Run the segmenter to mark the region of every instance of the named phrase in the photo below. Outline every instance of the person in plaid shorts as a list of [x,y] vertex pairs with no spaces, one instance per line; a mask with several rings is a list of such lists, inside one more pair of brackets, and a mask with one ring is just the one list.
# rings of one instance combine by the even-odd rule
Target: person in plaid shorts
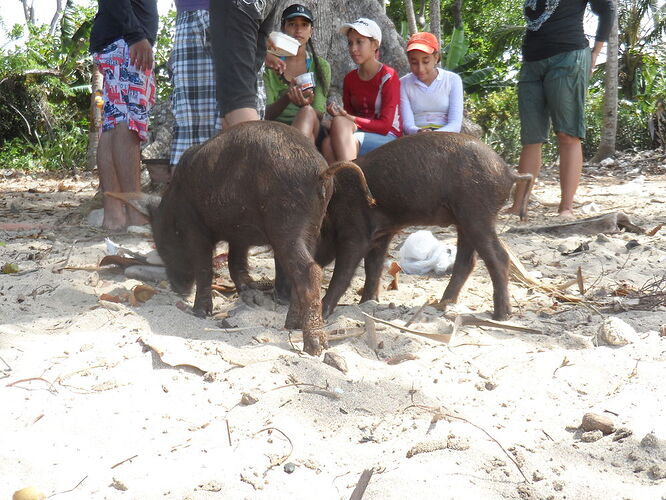
[[[101,192],[140,192],[140,142],[146,140],[150,109],[155,99],[155,86],[153,74],[154,57],[152,48],[157,34],[158,18],[156,0],[98,0],[98,11],[90,34],[90,49],[99,70],[104,77],[103,90],[103,124],[97,150],[97,164]],[[138,211],[111,197],[105,195],[103,227],[107,229],[123,229],[129,225],[145,224],[147,220]]]
[[[211,0],[176,0],[177,11],[175,40],[170,62],[174,90],[172,94],[172,106],[175,122],[170,161],[173,170],[178,163],[182,155],[189,147],[203,143],[217,133],[222,127],[222,121],[216,95],[216,78],[211,45],[209,8]],[[257,78],[256,107],[257,111],[262,119],[265,106],[265,95],[263,79]],[[275,61],[268,61],[273,66]]]

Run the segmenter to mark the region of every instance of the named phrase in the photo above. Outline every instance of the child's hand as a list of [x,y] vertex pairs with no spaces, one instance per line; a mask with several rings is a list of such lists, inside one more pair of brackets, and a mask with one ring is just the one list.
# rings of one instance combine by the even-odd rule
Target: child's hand
[[342,116],[346,114],[345,110],[341,108],[338,104],[334,102],[330,102],[327,107],[327,110],[330,115],[334,117],[337,116]]
[[288,89],[288,94],[290,101],[298,107],[302,107],[307,105],[311,105],[314,99],[314,92],[310,89],[304,92],[297,86],[293,85]]

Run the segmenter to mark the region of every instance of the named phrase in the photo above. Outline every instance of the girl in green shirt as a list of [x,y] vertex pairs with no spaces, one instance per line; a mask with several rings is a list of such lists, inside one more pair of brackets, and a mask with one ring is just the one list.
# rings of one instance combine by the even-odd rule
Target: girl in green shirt
[[[281,21],[282,32],[298,40],[300,45],[297,55],[284,58],[285,68],[281,74],[272,69],[267,69],[264,74],[267,103],[265,118],[294,126],[314,142],[318,139],[320,131],[320,122],[324,113],[329,89],[331,72],[329,63],[323,58],[316,56],[311,38],[313,33],[313,14],[307,7],[294,3],[283,11]],[[295,77],[309,72],[314,72],[315,88],[303,91],[295,82]]]

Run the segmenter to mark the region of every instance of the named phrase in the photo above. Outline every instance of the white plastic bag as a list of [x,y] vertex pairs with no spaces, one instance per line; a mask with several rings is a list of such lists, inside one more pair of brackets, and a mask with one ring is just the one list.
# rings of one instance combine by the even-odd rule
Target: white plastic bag
[[456,253],[456,247],[444,243],[437,240],[431,232],[426,230],[421,230],[415,232],[408,237],[399,251],[399,263],[403,271],[408,274],[426,274],[433,271],[437,274],[443,274],[453,265]]

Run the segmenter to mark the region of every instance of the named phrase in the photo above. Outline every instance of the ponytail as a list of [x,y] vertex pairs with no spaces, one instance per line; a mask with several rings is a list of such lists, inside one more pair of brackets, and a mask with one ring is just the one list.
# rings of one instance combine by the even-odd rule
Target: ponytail
[[319,64],[318,57],[316,54],[312,40],[312,38],[310,38],[307,43],[308,44],[308,48],[312,56],[317,81],[322,85],[322,89],[324,96],[327,96],[329,91],[330,85],[330,81],[325,83],[322,71]]

